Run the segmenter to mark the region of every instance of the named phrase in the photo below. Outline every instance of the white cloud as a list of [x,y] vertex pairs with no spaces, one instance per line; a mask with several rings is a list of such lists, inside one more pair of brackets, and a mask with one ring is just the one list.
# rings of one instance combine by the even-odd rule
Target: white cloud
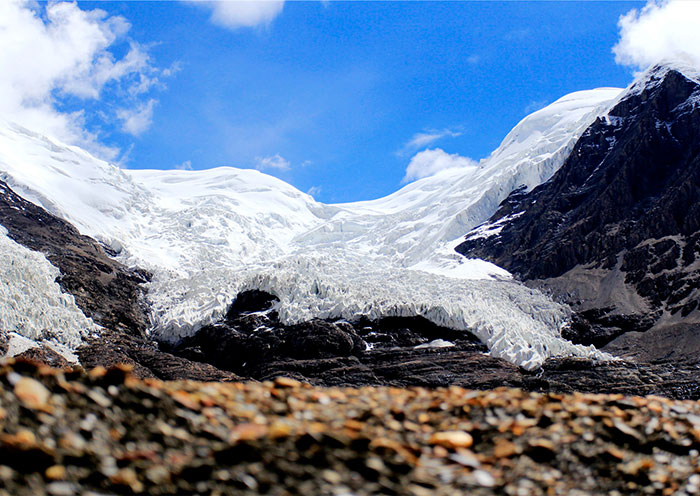
[[700,67],[700,2],[679,0],[665,1],[651,1],[640,11],[633,9],[619,19],[620,39],[613,49],[618,63],[644,69],[656,63],[670,59],[680,59],[687,63]]
[[308,194],[315,198],[321,193],[322,189],[320,186],[313,186],[307,191],[307,195]]
[[548,105],[549,101],[544,99],[542,100],[535,100],[531,101],[528,105],[525,106],[524,111],[527,115],[541,109]]
[[274,169],[282,171],[289,170],[291,166],[290,162],[285,159],[279,154],[274,154],[276,155],[265,157],[256,157],[256,168],[259,170],[265,170]]
[[206,7],[212,11],[211,18],[213,23],[232,29],[244,27],[252,27],[268,24],[283,11],[284,4],[284,0],[251,0],[247,1],[229,0],[220,0],[216,1],[204,0],[186,0]]
[[449,154],[439,148],[423,150],[413,156],[407,168],[402,182],[405,183],[413,180],[431,176],[443,170],[455,168],[465,168],[470,167],[474,168],[478,167],[478,162],[470,158],[454,154]]
[[412,138],[407,142],[406,142],[398,153],[401,155],[411,152],[429,145],[446,137],[458,137],[463,133],[447,129],[442,130],[429,130],[414,134]]
[[129,109],[121,109],[117,111],[117,118],[122,121],[122,130],[134,136],[138,136],[147,130],[152,125],[153,112],[156,100],[152,99],[135,108]]
[[185,170],[189,171],[193,170],[192,164],[190,160],[187,160],[183,162],[182,163],[175,166],[174,169],[179,170]]
[[0,116],[38,132],[54,136],[70,143],[79,144],[107,158],[113,158],[118,151],[99,144],[96,135],[84,129],[86,117],[83,111],[69,113],[57,110],[62,97],[72,97],[83,100],[95,100],[102,97],[107,88],[126,96],[114,102],[112,108],[141,106],[137,97],[157,83],[160,72],[153,67],[146,51],[133,41],[120,59],[109,50],[124,40],[130,26],[124,18],[117,16],[111,17],[99,9],[89,11],[81,10],[76,3],[50,2],[46,4],[25,0],[1,0],[0,5],[0,103]]

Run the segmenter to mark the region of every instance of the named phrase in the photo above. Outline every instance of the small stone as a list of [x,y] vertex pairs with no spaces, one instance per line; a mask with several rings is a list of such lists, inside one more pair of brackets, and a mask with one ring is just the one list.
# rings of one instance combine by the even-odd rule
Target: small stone
[[60,465],[54,465],[46,469],[45,474],[46,478],[52,480],[64,480],[66,477],[66,470],[64,466]]
[[431,436],[428,442],[434,445],[439,445],[449,449],[462,448],[468,448],[472,446],[473,442],[473,438],[469,433],[462,431],[446,431],[442,432],[437,432]]
[[72,483],[66,482],[53,482],[47,485],[47,492],[53,496],[72,496],[76,494],[76,485]]
[[71,449],[76,451],[81,452],[85,449],[87,443],[83,437],[76,433],[71,433],[69,432],[59,440],[59,446],[64,449]]
[[495,480],[493,476],[488,472],[484,470],[475,470],[472,475],[476,483],[481,486],[486,487],[493,487],[495,484]]
[[110,477],[111,482],[117,485],[128,486],[132,491],[137,492],[141,492],[143,489],[143,485],[138,479],[136,473],[133,469],[129,468],[123,468],[119,470],[118,469],[117,473]]
[[274,380],[274,385],[279,388],[297,388],[301,387],[302,383],[298,381],[291,378],[285,377],[279,377]]
[[91,390],[87,392],[87,396],[98,405],[103,408],[109,408],[112,404],[112,400],[110,399],[98,390]]
[[26,377],[22,377],[15,385],[14,392],[17,397],[25,407],[36,410],[40,410],[46,407],[51,394],[40,382],[34,379]]
[[495,444],[494,451],[494,456],[497,458],[506,458],[520,453],[520,449],[513,443],[507,440],[503,439],[498,439]]
[[191,410],[199,410],[200,404],[198,400],[193,396],[185,391],[175,391],[172,395],[173,399],[183,406]]
[[449,459],[463,466],[473,468],[477,468],[481,466],[479,459],[471,452],[465,449],[461,449],[457,452],[449,456]]
[[14,476],[14,472],[15,473],[13,469],[5,465],[0,465],[0,480],[7,481],[11,480]]
[[342,480],[341,476],[338,472],[328,469],[324,469],[321,475],[329,484],[338,485]]
[[278,438],[287,437],[291,434],[291,428],[289,424],[285,422],[277,421],[271,424],[269,428],[268,435],[274,439]]
[[554,443],[547,439],[536,439],[528,441],[528,447],[527,454],[534,460],[538,462],[545,462],[553,459],[556,455],[556,451]]
[[12,439],[7,441],[13,442],[19,445],[26,446],[32,446],[36,444],[36,437],[34,433],[28,430],[23,429],[18,431],[12,438]]
[[609,454],[614,458],[618,459],[619,460],[623,460],[625,457],[625,452],[613,446],[609,446],[606,451]]
[[167,482],[170,480],[171,476],[170,472],[164,466],[160,465],[155,465],[148,468],[145,472],[145,477],[154,484],[159,485]]
[[268,434],[268,427],[264,425],[252,423],[245,423],[235,426],[231,433],[230,438],[231,442],[240,441],[248,441],[260,439]]
[[642,443],[643,439],[642,435],[635,429],[629,426],[619,419],[615,418],[612,422],[613,430],[617,434],[621,434],[623,438],[625,437],[628,439],[633,439],[637,442]]
[[103,377],[107,374],[107,371],[105,367],[102,366],[98,366],[90,370],[88,374],[90,378],[95,379],[97,379]]

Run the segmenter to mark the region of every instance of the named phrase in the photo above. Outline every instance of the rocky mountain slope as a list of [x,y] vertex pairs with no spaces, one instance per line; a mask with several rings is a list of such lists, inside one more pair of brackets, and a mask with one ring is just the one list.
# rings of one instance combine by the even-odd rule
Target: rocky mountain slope
[[581,320],[593,323],[593,329],[581,326],[570,331],[572,339],[601,346],[623,333],[633,331],[608,347],[616,353],[648,359],[693,359],[700,349],[698,338],[685,340],[683,349],[676,346],[679,335],[697,336],[700,296],[700,106],[700,78],[697,71],[665,65],[649,69],[606,114],[600,116],[582,135],[568,159],[551,179],[530,192],[515,191],[487,223],[473,230],[457,248],[460,253],[493,261],[529,284],[547,291],[581,311]]

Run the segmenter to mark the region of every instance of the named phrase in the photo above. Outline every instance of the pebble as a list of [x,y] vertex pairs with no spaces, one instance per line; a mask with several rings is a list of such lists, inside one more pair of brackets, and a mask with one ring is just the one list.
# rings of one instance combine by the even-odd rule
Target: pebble
[[77,488],[75,484],[67,482],[53,482],[47,485],[47,492],[53,496],[72,496],[77,494]]
[[26,407],[35,410],[43,409],[46,407],[51,394],[47,388],[40,382],[32,378],[27,377],[23,377],[17,381],[14,387],[14,392],[16,396],[22,403]]
[[281,388],[297,388],[301,387],[302,383],[296,380],[286,377],[279,377],[274,380],[274,385]]
[[478,485],[486,487],[493,487],[496,482],[493,476],[488,472],[484,470],[475,470],[472,475],[475,481]]
[[469,433],[461,431],[447,431],[443,432],[438,432],[432,435],[428,441],[430,444],[439,445],[449,449],[460,448],[468,448],[472,446],[473,442],[473,438]]
[[60,465],[54,465],[46,469],[45,474],[46,478],[52,480],[64,480],[66,477],[66,470],[64,466]]

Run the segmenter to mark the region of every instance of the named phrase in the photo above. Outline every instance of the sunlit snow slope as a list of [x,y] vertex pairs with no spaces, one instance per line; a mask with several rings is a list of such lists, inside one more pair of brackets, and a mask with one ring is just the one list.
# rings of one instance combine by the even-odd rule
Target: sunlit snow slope
[[324,205],[280,180],[252,170],[221,168],[204,171],[166,171],[122,170],[79,150],[8,123],[0,126],[0,177],[22,196],[74,224],[84,234],[92,236],[119,252],[122,262],[144,268],[155,274],[148,293],[152,303],[153,335],[159,339],[174,341],[221,317],[239,290],[257,288],[275,293],[280,299],[280,315],[286,323],[321,317],[352,319],[359,316],[422,315],[436,323],[459,329],[470,329],[482,338],[493,354],[531,368],[552,354],[593,355],[594,350],[570,344],[558,335],[568,316],[567,309],[513,281],[506,271],[481,260],[463,260],[452,249],[464,233],[488,218],[511,191],[521,185],[534,186],[548,179],[563,161],[580,134],[597,115],[603,114],[621,90],[601,89],[571,94],[522,120],[505,139],[501,146],[477,167],[448,170],[413,183],[384,199],[350,204]]

